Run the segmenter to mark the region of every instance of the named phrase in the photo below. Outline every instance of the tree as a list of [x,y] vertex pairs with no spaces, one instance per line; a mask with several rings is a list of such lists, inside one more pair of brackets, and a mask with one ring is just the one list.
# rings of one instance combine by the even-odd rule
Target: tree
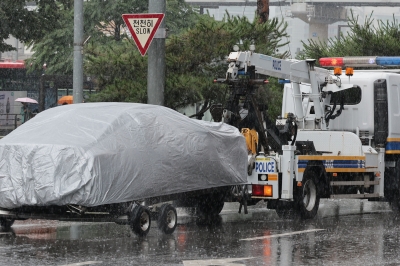
[[259,22],[261,23],[265,23],[269,18],[269,0],[257,0],[257,13],[259,17]]
[[148,0],[115,0],[111,1],[97,0],[92,0],[85,3],[84,12],[86,29],[85,27],[85,32],[93,37],[97,41],[102,39],[107,42],[107,38],[102,38],[106,36],[110,37],[117,41],[121,40],[122,36],[121,30],[125,24],[122,18],[121,14],[147,13],[148,7]]
[[145,85],[147,81],[147,58],[141,56],[135,46],[133,40],[127,39],[120,42],[113,40],[111,44],[96,45],[90,44],[87,49],[87,62],[85,65],[85,71],[95,76],[95,81],[101,90],[90,98],[90,101],[103,102],[140,102],[145,103],[147,100],[147,89]]
[[[207,15],[199,15],[182,0],[167,0],[166,26],[168,30],[168,36],[166,46],[167,75],[165,93],[165,105],[174,109],[181,108],[193,103],[203,102],[206,109],[213,103],[223,103],[226,99],[226,87],[212,83],[215,77],[224,77],[226,70],[225,56],[229,54],[233,45],[238,43],[242,50],[248,49],[250,44],[255,43],[258,52],[285,58],[286,54],[276,54],[277,49],[287,43],[279,44],[280,40],[286,36],[286,24],[276,18],[263,23],[258,23],[258,18],[251,22],[246,18],[231,16],[227,13],[223,21],[217,21]],[[147,58],[140,55],[132,41],[121,29],[123,25],[121,17],[121,13],[140,13],[145,12],[147,1],[140,0],[114,1],[93,0],[84,3],[85,22],[84,27],[85,39],[91,36],[90,41],[84,46],[84,67],[85,73],[93,78],[100,92],[91,97],[88,101],[110,101],[147,102]],[[41,69],[43,62],[47,63],[47,73],[72,74],[73,46],[73,9],[63,11],[60,18],[61,23],[51,31],[40,41],[33,44],[34,56],[27,62],[32,65],[32,69]],[[281,86],[269,86],[263,88],[265,97],[270,97],[280,92]],[[136,7],[130,11],[124,11],[129,7]]]
[[344,37],[342,33],[340,37],[330,38],[327,43],[317,41],[309,40],[309,45],[303,42],[304,48],[304,54],[301,58],[317,58],[335,56],[383,56],[400,55],[400,45],[399,41],[400,37],[400,28],[398,23],[393,16],[393,21],[386,21],[378,20],[376,27],[372,18],[372,14],[368,17],[366,17],[363,25],[358,24],[358,15],[356,18],[351,11],[351,16],[348,22],[351,31]]
[[167,30],[169,35],[175,35],[188,28],[192,28],[194,26],[197,19],[198,10],[189,5],[183,0],[167,0],[166,5],[167,3],[166,10],[166,24]]
[[[127,36],[124,32],[125,26],[121,15],[125,13],[147,13],[148,5],[148,0],[118,0],[114,1],[92,0],[84,2],[84,35],[85,39],[90,38],[90,43],[103,47],[103,44],[108,45],[117,45],[114,41],[118,42]],[[47,67],[47,73],[51,74],[55,73],[72,74],[73,58],[73,8],[63,11],[60,15],[60,23],[56,25],[39,41],[31,42],[32,48],[34,55],[27,61],[29,65],[32,65],[31,70],[40,70],[46,61]],[[170,33],[177,33],[185,27],[190,27],[194,24],[195,12],[182,0],[167,0],[166,24]]]
[[[223,103],[226,99],[226,87],[212,83],[215,77],[225,77],[226,67],[225,56],[229,54],[234,44],[239,44],[242,49],[248,49],[252,42],[257,43],[257,51],[268,54],[275,55],[276,48],[280,47],[279,42],[285,35],[286,24],[278,19],[273,19],[261,25],[257,21],[249,22],[247,18],[231,17],[228,13],[224,21],[217,21],[207,15],[199,16],[196,25],[176,35],[169,36],[166,45],[166,56],[167,68],[165,94],[165,105],[174,109],[181,108],[193,103],[203,102],[206,108],[215,103]],[[142,75],[147,73],[147,60],[142,61],[136,48],[132,49],[132,41],[124,39],[121,45],[113,43],[111,48],[104,53],[105,49],[88,49],[88,61],[84,70],[96,76],[101,92],[90,99],[92,101],[129,101],[133,99],[143,102],[147,102],[147,79]],[[270,89],[270,87],[281,89],[281,86],[270,86],[263,95],[268,96],[275,95],[277,90]],[[111,73],[110,66],[114,67]],[[122,96],[116,98],[116,94]]]
[[[167,47],[167,79],[165,104],[170,107],[175,109],[183,107],[189,104],[201,101],[205,103],[203,108],[207,108],[216,103],[224,103],[226,100],[226,87],[212,83],[215,77],[225,77],[227,65],[225,58],[231,51],[234,44],[238,44],[242,50],[248,50],[250,44],[255,43],[257,48],[257,52],[273,55],[275,55],[276,48],[281,47],[278,43],[285,35],[286,24],[276,19],[269,20],[267,23],[259,24],[256,19],[252,23],[245,17],[230,16],[228,13],[223,21],[216,21],[208,16],[200,16],[198,22],[195,27],[180,35],[173,36],[168,40]],[[173,98],[168,96],[173,94]],[[173,84],[170,79],[175,81]]]
[[29,71],[37,70],[41,71],[43,64],[46,64],[47,68],[46,72],[49,74],[60,73],[68,75],[72,75],[73,69],[73,31],[74,27],[73,20],[74,14],[73,9],[69,9],[59,14],[61,23],[57,25],[38,41],[31,41],[29,44],[34,52],[33,56],[26,60],[26,64],[30,66]]
[[[96,76],[97,85],[102,90],[91,98],[92,101],[115,101],[138,102],[147,102],[147,57],[142,57],[137,50],[132,39],[128,39],[126,34],[122,34],[116,39],[116,30],[112,31],[117,27],[108,27],[109,31],[103,25],[126,25],[116,23],[117,19],[100,17],[101,12],[99,11],[99,15],[95,21],[102,21],[95,24],[96,29],[103,27],[101,31],[97,31],[98,37],[91,41],[85,50],[87,57],[87,63],[85,69],[87,73]],[[190,27],[195,24],[196,14],[194,10],[182,0],[167,0],[166,21],[166,25],[169,34],[177,34],[184,29]],[[132,12],[133,13],[146,13],[147,6],[147,1],[138,1],[146,4],[146,5],[135,5],[132,2],[130,5],[143,8]],[[122,22],[120,10],[112,13],[115,13]],[[96,43],[99,38],[102,40],[100,45]],[[113,6],[103,7],[111,10]],[[98,34],[99,32],[108,34]]]
[[72,7],[73,0],[42,0],[30,1],[36,3],[36,8],[32,10],[31,8],[26,7],[26,0],[2,0],[0,3],[0,52],[15,50],[15,48],[5,43],[5,40],[9,38],[9,35],[12,35],[21,41],[26,43],[32,41],[40,41],[47,33],[60,24],[59,14],[64,10],[69,9]]
[[[51,74],[56,73],[61,73],[71,75],[73,71],[73,61],[74,11],[72,7],[59,14],[61,23],[56,25],[39,41],[34,41],[30,43],[35,54],[27,61],[31,66],[30,70],[41,69],[43,63],[47,63],[47,73]],[[140,13],[147,10],[147,0],[132,0],[126,1],[118,0],[114,1],[93,0],[84,2],[84,35],[85,39],[90,38],[92,43],[100,44],[107,43],[109,39],[113,39],[117,41],[121,40],[121,26],[125,24],[122,19],[121,14],[125,12],[133,12]]]

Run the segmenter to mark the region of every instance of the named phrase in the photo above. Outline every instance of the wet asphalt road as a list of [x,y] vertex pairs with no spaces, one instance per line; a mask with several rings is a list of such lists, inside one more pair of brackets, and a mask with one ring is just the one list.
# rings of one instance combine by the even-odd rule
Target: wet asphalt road
[[305,221],[280,219],[273,210],[265,209],[262,204],[253,209],[246,215],[237,213],[237,205],[227,205],[218,219],[211,224],[203,223],[192,216],[188,215],[184,209],[178,211],[178,227],[172,235],[164,235],[158,231],[154,221],[149,234],[143,239],[139,238],[131,232],[128,226],[109,223],[87,223],[48,221],[32,221],[16,222],[10,231],[0,231],[0,265],[175,265],[351,265],[400,265],[400,217],[391,211],[386,203],[351,200],[322,200],[318,216],[313,220]]

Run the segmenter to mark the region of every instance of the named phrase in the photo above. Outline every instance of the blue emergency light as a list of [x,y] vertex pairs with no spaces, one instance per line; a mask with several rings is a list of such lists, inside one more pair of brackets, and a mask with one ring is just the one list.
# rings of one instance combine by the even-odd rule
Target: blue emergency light
[[290,83],[290,80],[286,79],[278,79],[278,83],[281,84]]

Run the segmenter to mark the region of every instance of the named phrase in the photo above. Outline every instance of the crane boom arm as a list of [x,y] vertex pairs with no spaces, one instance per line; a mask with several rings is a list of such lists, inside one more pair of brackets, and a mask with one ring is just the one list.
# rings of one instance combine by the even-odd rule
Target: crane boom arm
[[[233,68],[236,67],[236,71],[243,68],[247,73],[247,67],[254,66],[257,73],[282,79],[289,79],[295,82],[300,82],[311,83],[309,62],[316,60],[302,60],[282,59],[249,51],[241,51],[237,52],[231,52],[228,58],[228,62],[235,62],[229,66]],[[329,73],[326,69],[314,67],[315,74],[318,82],[324,82],[326,77]],[[234,72],[235,70],[233,69],[228,71]]]

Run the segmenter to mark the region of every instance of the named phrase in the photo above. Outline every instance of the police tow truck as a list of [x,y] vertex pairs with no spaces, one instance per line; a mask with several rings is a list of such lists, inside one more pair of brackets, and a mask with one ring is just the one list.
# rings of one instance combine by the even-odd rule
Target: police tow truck
[[[237,127],[245,137],[248,149],[248,181],[246,185],[232,187],[233,197],[241,202],[245,212],[249,204],[254,204],[261,199],[266,200],[269,209],[275,209],[281,217],[297,215],[304,219],[312,218],[317,214],[320,198],[386,200],[396,209],[399,205],[400,177],[400,71],[381,68],[400,65],[400,57],[360,57],[320,58],[320,65],[328,69],[315,66],[316,60],[296,60],[275,58],[267,55],[255,53],[253,44],[248,51],[237,51],[230,53],[228,60],[228,69],[225,78],[216,79],[215,82],[228,84],[230,91],[230,97],[227,105],[212,113],[214,120],[224,122]],[[268,119],[266,106],[257,102],[258,84],[265,84],[268,76],[275,77],[285,82],[281,118],[273,122]],[[353,67],[372,67],[367,70],[354,70]],[[218,117],[217,113],[222,113],[222,118]],[[371,68],[380,66],[378,70]]]

